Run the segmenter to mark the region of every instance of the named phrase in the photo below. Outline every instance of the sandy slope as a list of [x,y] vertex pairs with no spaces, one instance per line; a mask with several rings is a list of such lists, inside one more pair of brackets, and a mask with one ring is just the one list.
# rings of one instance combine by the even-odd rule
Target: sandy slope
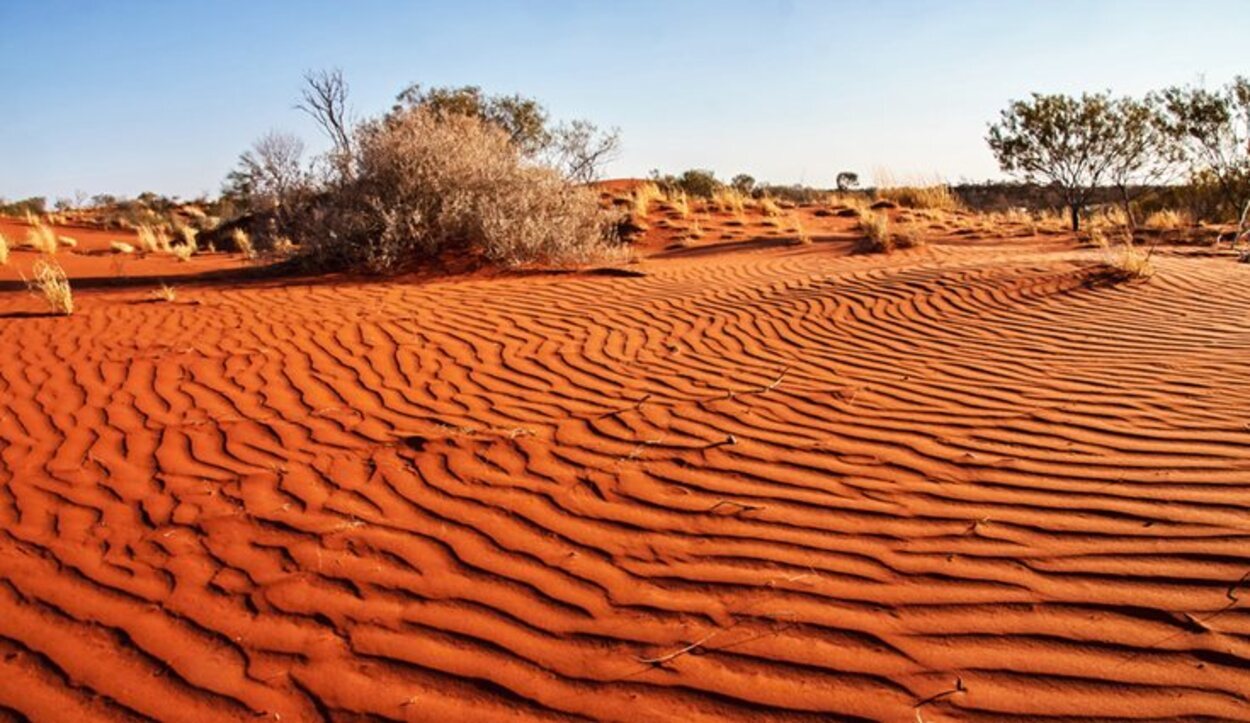
[[1250,270],[1229,260],[1164,249],[1149,283],[1107,287],[1087,283],[1092,253],[1034,239],[938,245],[888,256],[849,256],[850,221],[837,219],[809,247],[713,238],[644,260],[645,278],[537,274],[431,282],[184,284],[178,304],[145,303],[146,286],[81,291],[73,318],[36,317],[36,301],[11,286],[0,300],[0,720],[450,719],[777,720],[1250,719]]

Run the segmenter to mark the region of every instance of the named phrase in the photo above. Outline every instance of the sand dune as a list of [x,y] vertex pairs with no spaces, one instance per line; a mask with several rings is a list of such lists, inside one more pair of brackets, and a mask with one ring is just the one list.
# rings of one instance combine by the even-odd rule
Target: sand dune
[[36,301],[18,289],[0,293],[0,702],[0,720],[604,719],[609,720],[1250,720],[1250,272],[1227,259],[1162,248],[1149,282],[1108,286],[1090,281],[1096,254],[1061,239],[1020,238],[942,243],[886,256],[852,255],[850,220],[810,218],[815,244],[754,243],[750,232],[652,254],[638,279],[567,273],[359,283],[345,279],[186,284],[176,304],[145,303],[144,288],[85,289],[72,318],[38,317]]

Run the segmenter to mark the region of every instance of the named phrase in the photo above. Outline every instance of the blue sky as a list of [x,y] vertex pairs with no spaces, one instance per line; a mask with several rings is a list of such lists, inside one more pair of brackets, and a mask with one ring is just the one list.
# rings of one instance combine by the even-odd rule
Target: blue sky
[[709,168],[724,178],[741,171],[771,181],[829,185],[838,170],[911,176],[981,179],[998,175],[983,140],[985,128],[1007,101],[1035,91],[1139,93],[1162,85],[1201,81],[1214,86],[1250,69],[1243,35],[1250,26],[1250,1],[1041,0],[852,2],[787,0],[537,0],[510,2],[278,1],[0,0],[0,196],[158,192],[188,196],[215,192],[239,153],[267,129],[288,130],[304,136],[314,150],[323,145],[310,121],[292,108],[305,69],[338,66],[352,85],[354,108],[362,115],[380,112],[409,81],[433,85],[477,84],[492,92],[519,92],[542,100],[557,117],[583,117],[623,131],[623,151],[608,175],[644,175],[649,169]]

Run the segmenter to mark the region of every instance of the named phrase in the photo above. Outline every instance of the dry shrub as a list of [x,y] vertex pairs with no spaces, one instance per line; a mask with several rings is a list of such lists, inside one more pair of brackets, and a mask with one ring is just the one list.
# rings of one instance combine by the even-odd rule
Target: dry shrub
[[1171,209],[1164,209],[1149,214],[1143,224],[1145,228],[1160,230],[1174,230],[1193,225],[1193,219],[1187,211],[1179,211]]
[[0,265],[5,265],[8,261],[10,253],[10,246],[6,237],[2,234],[0,234]]
[[136,229],[140,249],[147,253],[170,253],[170,241],[165,229],[161,226],[149,224],[139,224]]
[[32,268],[32,279],[27,281],[28,287],[32,293],[42,296],[54,313],[65,315],[73,314],[73,303],[72,292],[69,281],[63,269],[54,261],[41,259],[36,261]]
[[646,182],[636,187],[631,195],[631,201],[633,212],[636,217],[645,218],[649,213],[651,203],[661,199],[665,196],[656,183]]
[[25,245],[43,254],[52,255],[56,253],[58,246],[57,237],[52,228],[39,221],[35,221],[28,232]]
[[894,240],[890,233],[888,216],[882,211],[864,213],[859,218],[859,227],[864,236],[861,246],[863,250],[870,252],[889,252],[895,250]]
[[230,237],[235,246],[238,250],[248,260],[256,258],[256,251],[251,239],[247,232],[243,228],[235,227],[231,232]]
[[1146,252],[1134,244],[1131,234],[1126,231],[1122,234],[1120,244],[1114,246],[1099,228],[1090,228],[1090,239],[1103,251],[1104,259],[1101,269],[1104,277],[1114,281],[1128,281],[1148,278],[1154,275],[1155,269],[1151,260],[1153,247]]
[[672,191],[665,196],[665,202],[668,208],[676,213],[679,217],[684,219],[689,217],[691,212],[689,198],[685,191]]
[[746,197],[738,190],[731,187],[722,187],[714,191],[710,204],[712,208],[721,212],[730,213],[739,217],[743,215],[746,205]]
[[502,128],[471,115],[441,114],[419,107],[398,111],[383,119],[362,124],[356,135],[354,175],[315,198],[288,229],[298,243],[299,257],[321,268],[360,268],[379,273],[398,271],[416,259],[436,257],[448,251],[459,251],[502,265],[589,263],[611,257],[615,251],[608,238],[611,219],[600,207],[595,192],[570,182],[552,168],[530,162]]
[[187,226],[180,226],[177,230],[178,234],[181,236],[183,244],[194,248],[198,247],[197,239],[199,231],[193,227]]
[[802,245],[809,245],[814,242],[807,232],[800,218],[797,215],[793,217],[792,229],[795,234],[795,243]]

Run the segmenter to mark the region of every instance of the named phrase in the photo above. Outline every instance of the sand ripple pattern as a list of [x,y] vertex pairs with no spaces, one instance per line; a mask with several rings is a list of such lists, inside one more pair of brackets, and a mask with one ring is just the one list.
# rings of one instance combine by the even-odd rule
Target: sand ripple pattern
[[[183,291],[202,305],[137,304],[123,291],[87,292],[72,319],[0,318],[0,720],[608,719],[613,720],[1250,720],[1250,272],[1225,260],[1161,256],[1159,275],[1143,286],[1090,286],[1080,253],[1006,248],[935,248],[884,259],[837,256],[822,247],[649,263],[649,277],[548,276],[432,283],[272,285]],[[2,294],[0,313],[19,302]]]

